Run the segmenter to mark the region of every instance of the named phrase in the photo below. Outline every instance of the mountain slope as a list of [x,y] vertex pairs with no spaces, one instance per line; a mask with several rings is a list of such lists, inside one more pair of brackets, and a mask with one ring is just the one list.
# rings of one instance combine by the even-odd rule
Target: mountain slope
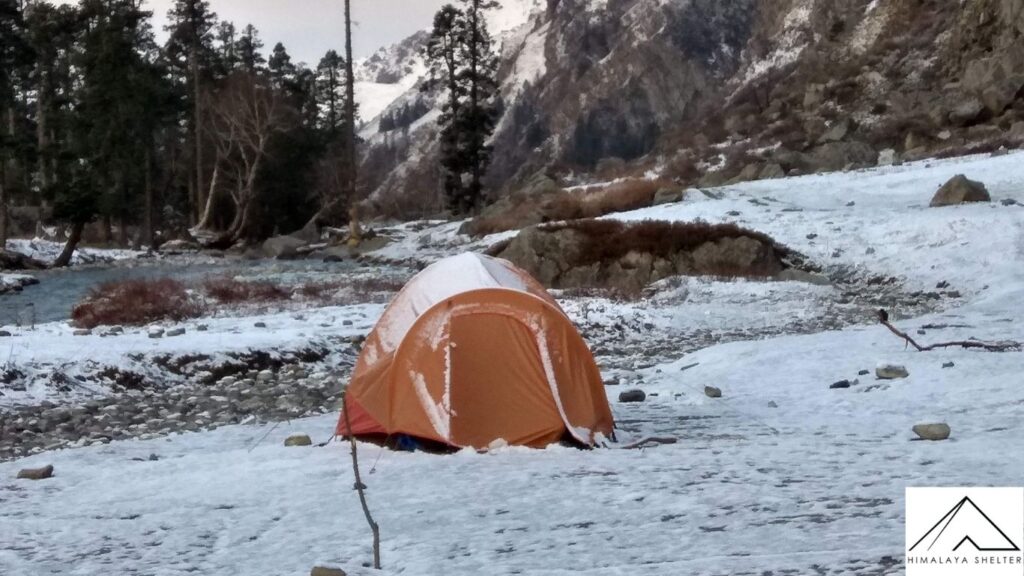
[[[572,182],[593,173],[606,177],[651,171],[681,181],[714,184],[732,180],[874,165],[883,148],[909,159],[1024,143],[1024,24],[1024,0],[981,0],[962,6],[936,0],[685,0],[552,0],[503,37],[500,78],[504,112],[493,139],[494,159],[489,184],[496,193],[511,189],[540,171]],[[422,200],[427,208],[437,207],[437,169],[431,142],[436,130],[429,122],[372,138],[366,186],[380,204]]]

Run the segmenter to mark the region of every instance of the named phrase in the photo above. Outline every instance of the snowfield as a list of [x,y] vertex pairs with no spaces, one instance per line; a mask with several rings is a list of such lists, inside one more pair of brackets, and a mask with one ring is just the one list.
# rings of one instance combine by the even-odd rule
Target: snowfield
[[[603,299],[565,298],[568,313],[589,333],[600,326],[640,350],[661,334],[679,334],[678,352],[617,362],[608,392],[619,428],[619,443],[598,450],[505,448],[482,454],[465,451],[449,456],[389,452],[363,443],[360,456],[371,508],[381,526],[383,574],[682,575],[846,574],[863,576],[904,573],[904,490],[906,486],[1021,485],[1024,463],[1017,455],[1024,437],[1024,352],[995,353],[953,348],[917,353],[865,314],[859,325],[809,333],[791,322],[839,312],[820,303],[832,288],[791,282],[761,285],[688,280],[648,302],[618,303]],[[337,417],[329,414],[281,423],[230,426],[211,431],[53,451],[0,464],[0,574],[18,576],[42,574],[233,574],[304,575],[317,564],[338,565],[350,574],[369,575],[370,535],[354,492],[347,445],[332,441],[324,447],[284,448],[285,436],[307,432],[316,443],[330,439]],[[833,271],[846,269],[900,278],[912,290],[934,290],[941,281],[962,294],[923,316],[892,309],[895,324],[925,344],[949,340],[1024,340],[1024,207],[1002,200],[1024,201],[1024,152],[761,182],[688,193],[685,201],[610,217],[732,221],[763,231]],[[485,245],[454,236],[457,223],[402,228],[406,238],[388,248],[387,258],[423,258],[417,250],[440,245],[431,254]],[[987,184],[993,203],[928,209],[935,188],[958,172]],[[953,434],[944,442],[913,441],[912,425],[946,421]],[[687,339],[695,326],[732,340],[697,350]],[[37,483],[14,479],[19,468],[54,465],[55,477]],[[876,380],[875,365],[890,362],[906,366],[908,379]],[[351,330],[366,330],[381,309],[363,306]],[[651,436],[676,438],[673,443],[626,450],[625,444]],[[644,403],[618,404],[618,393],[635,387],[648,393]],[[65,351],[43,339],[33,353],[59,358]],[[216,329],[223,341],[198,344],[215,348],[236,337]],[[628,317],[639,319],[625,330],[610,325]],[[722,398],[706,397],[704,386],[720,387]],[[251,338],[239,319],[237,339]],[[829,389],[843,379],[850,388]]]

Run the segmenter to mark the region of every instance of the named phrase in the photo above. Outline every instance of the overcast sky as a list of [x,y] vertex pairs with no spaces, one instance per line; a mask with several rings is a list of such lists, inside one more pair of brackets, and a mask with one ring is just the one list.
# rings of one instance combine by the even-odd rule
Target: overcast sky
[[[220,19],[233,21],[239,29],[250,22],[258,28],[267,52],[279,41],[283,42],[295,61],[303,61],[314,66],[328,49],[334,48],[341,52],[344,47],[343,18],[343,0],[208,0]],[[403,39],[416,31],[430,26],[434,14],[439,7],[452,0],[351,0],[354,24],[353,49],[356,57],[367,56],[380,47]],[[174,0],[147,0],[148,9],[154,11],[154,27],[161,41],[167,12]],[[63,0],[64,4],[75,0]]]

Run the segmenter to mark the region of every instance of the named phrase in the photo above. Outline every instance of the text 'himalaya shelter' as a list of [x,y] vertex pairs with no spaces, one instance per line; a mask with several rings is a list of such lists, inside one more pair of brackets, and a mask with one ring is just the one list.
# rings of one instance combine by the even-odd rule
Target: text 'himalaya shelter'
[[[437,262],[417,274],[392,301],[365,342],[345,396],[353,435],[371,439],[406,436],[454,447],[486,448],[497,443],[541,447],[565,439],[592,447],[601,435],[611,436],[613,420],[599,372],[589,348],[552,296],[532,277],[507,261],[469,252]],[[343,413],[336,430],[340,436],[350,435]]]

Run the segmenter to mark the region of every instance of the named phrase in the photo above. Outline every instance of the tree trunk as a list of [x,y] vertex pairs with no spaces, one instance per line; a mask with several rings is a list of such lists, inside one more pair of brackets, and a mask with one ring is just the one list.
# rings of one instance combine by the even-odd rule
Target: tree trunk
[[211,228],[214,214],[214,208],[216,197],[216,190],[219,178],[219,166],[215,164],[211,179],[209,191],[206,196],[205,207],[196,228],[200,230],[206,230]]
[[45,75],[40,69],[40,84],[36,101],[37,139],[37,144],[39,157],[38,166],[38,176],[41,189],[44,191],[50,186],[50,180],[49,163],[47,159],[49,151],[49,135],[46,94],[45,85]]
[[354,211],[358,201],[356,193],[357,179],[357,167],[355,125],[354,77],[352,57],[352,38],[350,0],[345,0],[346,68],[346,96],[345,109],[347,126],[346,131],[346,152],[349,165],[348,176],[348,196],[350,205]]
[[194,223],[198,218],[198,212],[204,204],[204,190],[201,118],[200,83],[197,47],[193,44],[191,52],[191,69],[193,89],[194,105],[193,116],[195,163],[195,198],[196,202],[194,206],[195,216]]
[[5,250],[8,237],[8,206],[5,182],[4,182],[6,175],[3,170],[0,170],[0,251]]
[[81,239],[85,224],[84,222],[75,222],[72,226],[71,232],[63,250],[53,264],[55,268],[67,267],[70,263],[76,248]]
[[155,239],[153,215],[154,206],[152,174],[152,146],[148,146],[145,155],[144,179],[145,195],[143,223],[143,232],[139,237],[146,242],[151,251],[155,248]]

